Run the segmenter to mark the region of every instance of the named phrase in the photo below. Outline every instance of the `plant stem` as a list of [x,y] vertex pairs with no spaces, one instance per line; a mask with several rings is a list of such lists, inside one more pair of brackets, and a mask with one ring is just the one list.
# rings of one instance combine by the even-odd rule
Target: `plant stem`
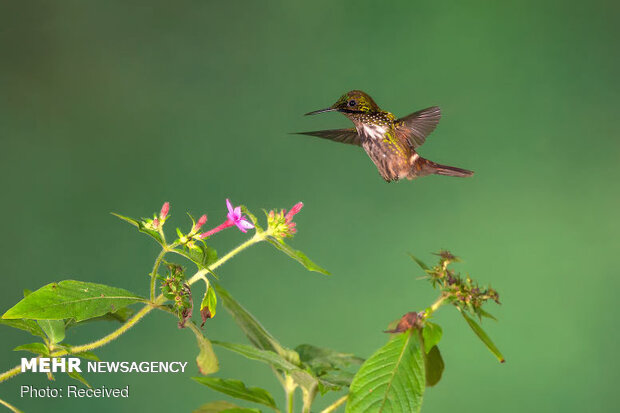
[[348,398],[348,394],[339,399],[323,410],[322,409],[321,413],[331,413],[335,411],[338,407],[345,403]]
[[427,311],[426,317],[428,317],[436,311],[444,302],[447,298],[447,296],[442,294],[432,305],[430,308],[430,311]]
[[3,405],[13,412],[16,413],[22,413],[22,411],[18,409],[9,403],[1,399],[0,400],[0,404]]
[[266,236],[264,232],[256,232],[254,236],[238,246],[219,259],[213,264],[210,266],[209,270],[205,269],[199,271],[188,281],[190,285],[194,283],[200,279],[207,274],[210,270],[214,270],[225,263],[240,252],[249,247],[259,242],[264,240]]
[[6,381],[7,380],[21,373],[21,365],[19,365],[1,374],[0,375],[0,382]]
[[157,257],[151,274],[150,291],[150,301],[154,301],[155,297],[156,283],[156,278],[158,271],[160,265],[165,255],[168,251],[168,247],[166,245],[161,251]]
[[289,391],[286,396],[287,406],[287,412],[289,413],[293,413],[294,401],[294,389],[293,391]]
[[297,385],[291,376],[285,373],[285,376],[283,386],[285,391],[286,397],[286,413],[293,413],[294,403],[294,395]]
[[304,389],[306,388],[302,388],[303,396],[303,405],[302,412],[305,413],[311,413],[311,406],[316,396],[317,392],[317,386],[315,385],[309,390]]

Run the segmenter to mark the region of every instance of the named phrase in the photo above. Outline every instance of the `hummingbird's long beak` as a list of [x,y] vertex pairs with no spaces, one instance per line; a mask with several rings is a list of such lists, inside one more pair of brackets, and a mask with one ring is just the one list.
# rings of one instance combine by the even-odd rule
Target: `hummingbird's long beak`
[[335,111],[339,110],[336,108],[330,107],[328,108],[327,108],[310,112],[305,114],[306,116],[309,115],[313,115],[328,112]]

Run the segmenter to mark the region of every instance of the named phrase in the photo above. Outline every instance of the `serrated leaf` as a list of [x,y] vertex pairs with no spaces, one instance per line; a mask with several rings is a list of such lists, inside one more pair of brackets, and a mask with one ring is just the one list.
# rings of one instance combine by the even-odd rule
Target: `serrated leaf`
[[255,409],[243,408],[231,403],[224,401],[217,401],[215,402],[207,403],[194,410],[193,413],[261,413],[260,409]]
[[139,231],[146,234],[150,236],[157,241],[160,245],[164,246],[165,244],[158,231],[147,227],[144,222],[128,217],[115,213],[110,213],[119,218],[124,221],[125,221],[138,228]]
[[37,320],[13,319],[0,319],[0,324],[6,325],[8,326],[26,331],[33,335],[38,336],[43,338],[46,337],[44,332],[36,321]]
[[437,384],[441,379],[444,368],[444,363],[440,352],[438,346],[433,346],[429,352],[425,356],[426,385],[427,387],[431,387]]
[[89,388],[93,388],[92,387],[84,378],[80,373],[76,371],[71,371],[73,372],[68,372],[67,375],[73,379],[78,381],[85,385]]
[[27,351],[36,354],[45,356],[49,356],[49,350],[47,346],[45,344],[36,342],[38,343],[31,343],[18,346],[13,349],[13,351]]
[[408,254],[412,259],[412,260],[418,264],[424,271],[427,271],[431,269],[422,261],[412,254],[410,253]]
[[306,269],[327,275],[331,275],[328,271],[319,266],[312,261],[302,252],[294,249],[282,241],[271,237],[267,237],[268,241],[278,249],[283,252],[290,257],[302,264]]
[[463,311],[459,309],[459,310],[467,322],[470,327],[478,337],[485,345],[495,356],[500,362],[500,363],[504,363],[505,361],[504,357],[483,329],[470,317]]
[[432,348],[438,344],[441,339],[442,335],[442,330],[440,326],[432,322],[426,321],[424,326],[423,331],[424,348],[426,353],[428,354]]
[[235,398],[249,401],[265,405],[274,409],[277,408],[274,400],[270,393],[263,389],[256,387],[249,388],[242,382],[238,380],[204,377],[192,377],[192,379],[199,383],[207,386],[216,391],[226,394]]
[[388,343],[377,351],[363,364],[351,383],[346,409],[347,413],[371,412],[376,413],[412,413],[419,412],[421,407],[425,384],[425,374],[423,354],[420,344],[417,331],[412,330],[391,337]]
[[230,295],[230,293],[218,284],[213,285],[217,293],[224,306],[232,316],[234,320],[254,346],[260,349],[272,351],[282,356],[286,353],[284,349],[274,337],[262,326],[258,320]]
[[58,283],[51,283],[33,292],[19,302],[5,313],[1,318],[8,319],[35,319],[39,320],[48,319],[56,320],[74,318],[77,322],[87,319],[100,316],[119,309],[135,302],[145,301],[146,300],[126,290],[100,284],[70,280],[66,280]]
[[64,320],[37,320],[37,322],[46,335],[49,339],[52,344],[60,343],[64,340],[65,336],[65,324]]

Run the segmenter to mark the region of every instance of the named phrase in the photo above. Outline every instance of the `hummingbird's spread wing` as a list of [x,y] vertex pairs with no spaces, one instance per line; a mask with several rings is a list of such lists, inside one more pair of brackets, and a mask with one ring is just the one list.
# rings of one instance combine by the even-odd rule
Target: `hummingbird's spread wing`
[[426,138],[436,127],[441,117],[440,107],[434,106],[413,113],[402,118],[395,122],[396,129],[397,133],[401,139],[408,139],[412,147],[416,148],[423,144]]
[[355,129],[334,129],[332,130],[327,130],[304,132],[300,132],[296,133],[305,135],[314,136],[342,143],[350,144],[354,145],[361,146],[361,141],[360,137]]

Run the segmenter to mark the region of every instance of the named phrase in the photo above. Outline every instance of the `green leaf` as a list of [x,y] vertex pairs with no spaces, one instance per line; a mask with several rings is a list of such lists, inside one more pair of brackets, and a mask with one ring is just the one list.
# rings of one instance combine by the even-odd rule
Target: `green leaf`
[[441,379],[444,368],[444,363],[440,352],[437,346],[433,346],[429,352],[425,356],[426,385],[427,387],[431,387],[437,384]]
[[222,287],[218,284],[214,285],[216,291],[224,306],[230,313],[237,324],[245,334],[253,345],[260,349],[271,351],[284,356],[286,352],[276,339],[263,327],[255,317],[251,314],[239,303]]
[[467,322],[470,327],[485,345],[496,357],[503,364],[505,361],[504,357],[483,329],[470,317],[463,311],[459,309],[459,310]]
[[147,227],[145,222],[141,221],[128,217],[115,213],[110,213],[113,215],[125,221],[138,228],[140,232],[147,234],[157,241],[160,245],[164,246],[165,244],[158,231]]
[[64,320],[37,320],[37,322],[44,332],[49,339],[52,344],[60,343],[65,337],[65,325]]
[[78,322],[87,319],[100,316],[110,312],[114,312],[121,308],[133,303],[146,300],[126,290],[99,284],[70,280],[66,280],[58,283],[51,283],[28,295],[5,313],[1,318],[8,319],[16,319],[20,318],[31,319],[57,319],[75,318]]
[[431,269],[422,261],[413,255],[414,254],[409,253],[408,255],[412,258],[412,260],[416,262],[424,271],[427,271]]
[[320,377],[320,383],[324,383],[327,382],[332,384],[336,386],[344,386],[349,387],[354,377],[354,374],[346,370],[335,370],[328,373]]
[[74,379],[80,382],[90,388],[92,388],[92,387],[84,378],[79,372],[75,371],[71,372],[68,372],[67,375],[73,379]]
[[207,289],[203,298],[200,309],[201,314],[203,321],[203,325],[206,320],[214,317],[216,313],[217,299],[214,288],[207,284]]
[[243,408],[231,403],[224,401],[217,401],[215,402],[207,403],[201,406],[197,409],[192,412],[194,413],[261,413],[259,409],[255,409]]
[[195,248],[191,248],[187,247],[183,248],[180,247],[173,250],[172,251],[186,258],[194,263],[200,269],[205,269],[209,270],[210,265],[217,261],[217,254],[216,250],[207,246],[201,239],[200,241],[195,241],[194,244]]
[[128,307],[124,307],[114,312],[110,312],[103,315],[78,322],[73,319],[67,319],[65,322],[65,329],[68,329],[72,327],[84,325],[88,323],[101,321],[125,323],[129,318],[135,314],[134,310]]
[[365,360],[352,354],[340,353],[330,349],[315,346],[307,344],[302,344],[295,348],[300,356],[300,360],[310,366],[313,372],[319,375],[326,373],[329,371],[337,370],[345,368],[352,364],[362,364]]
[[192,377],[192,379],[199,383],[207,386],[212,389],[236,398],[245,400],[265,405],[274,409],[277,408],[274,400],[270,393],[263,389],[256,387],[249,388],[242,382],[238,380],[204,377]]
[[480,315],[478,316],[489,318],[495,321],[498,321],[496,317],[482,309],[483,308],[478,308],[477,313]]
[[310,389],[317,385],[318,379],[308,372],[302,369],[285,358],[272,351],[259,349],[247,345],[215,341],[212,343],[242,355],[246,358],[267,363],[277,369],[282,370],[290,374],[294,381],[302,387],[306,389]]
[[[259,349],[274,352],[292,364],[297,366],[300,362],[298,353],[293,350],[285,348],[259,323],[257,319],[244,308],[223,288],[219,285],[215,283],[214,287],[224,306],[231,314],[236,323],[242,330],[253,345]],[[296,382],[301,386],[308,389],[316,385],[316,378],[312,377],[309,373],[300,369],[291,371],[291,375]]]
[[33,335],[38,336],[43,338],[46,337],[44,332],[36,321],[37,320],[12,319],[0,319],[0,324],[6,325],[8,326],[26,331]]
[[31,343],[18,346],[13,349],[13,351],[27,351],[36,354],[45,356],[49,356],[49,350],[47,346],[45,344],[36,342],[38,343]]
[[427,321],[423,329],[423,336],[425,352],[428,354],[432,348],[438,344],[442,336],[442,330],[440,326],[434,323]]
[[242,344],[230,343],[227,342],[213,341],[212,344],[222,347],[239,354],[249,359],[254,360],[261,361],[269,364],[275,368],[288,372],[299,369],[298,366],[296,366],[276,353],[272,351],[258,349],[254,347]]
[[219,369],[219,362],[213,350],[211,342],[204,336],[200,330],[192,324],[192,330],[195,333],[199,349],[199,353],[196,359],[197,364],[200,372],[205,375],[211,374],[217,372]]
[[349,397],[346,407],[346,413],[370,412],[411,413],[419,412],[421,407],[425,384],[425,374],[423,354],[420,344],[417,331],[409,330],[401,334],[394,335],[387,344],[374,353],[362,366],[354,378],[350,388]]
[[267,240],[278,249],[283,252],[303,265],[307,270],[318,272],[327,275],[331,275],[328,271],[319,266],[313,262],[302,252],[294,249],[282,241],[268,236]]
[[99,357],[95,354],[91,352],[87,351],[83,351],[85,352],[76,353],[72,353],[70,354],[87,360],[97,361],[101,361]]

